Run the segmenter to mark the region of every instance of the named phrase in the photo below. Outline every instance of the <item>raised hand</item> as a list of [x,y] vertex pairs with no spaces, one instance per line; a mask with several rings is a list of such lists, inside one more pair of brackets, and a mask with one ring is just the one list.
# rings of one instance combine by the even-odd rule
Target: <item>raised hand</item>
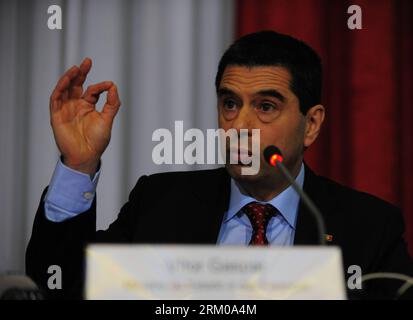
[[[74,169],[91,175],[95,173],[97,167],[101,156],[105,150],[110,140],[112,126],[114,118],[121,104],[119,98],[116,85],[109,81],[102,82],[89,86],[85,92],[83,92],[83,84],[92,65],[91,59],[86,58],[79,67],[75,66],[71,67],[59,80],[50,98],[50,109],[51,123],[55,139],[58,147],[63,157],[63,160],[66,165]],[[96,105],[100,94],[107,90],[107,100],[101,112],[96,111]]]

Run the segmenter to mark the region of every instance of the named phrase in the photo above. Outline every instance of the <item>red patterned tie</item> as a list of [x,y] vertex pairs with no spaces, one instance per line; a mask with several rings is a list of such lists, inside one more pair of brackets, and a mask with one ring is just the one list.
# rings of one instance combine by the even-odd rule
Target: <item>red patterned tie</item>
[[262,204],[255,202],[251,202],[243,208],[250,221],[253,228],[253,233],[249,245],[268,245],[268,241],[266,237],[266,230],[269,220],[278,213],[278,210],[269,204]]

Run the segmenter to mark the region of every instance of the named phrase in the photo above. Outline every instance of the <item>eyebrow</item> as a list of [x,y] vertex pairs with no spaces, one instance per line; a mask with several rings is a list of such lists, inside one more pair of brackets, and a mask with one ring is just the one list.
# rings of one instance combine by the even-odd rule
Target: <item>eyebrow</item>
[[217,93],[219,98],[220,97],[221,97],[225,95],[233,95],[238,96],[235,92],[227,88],[223,87],[224,88],[219,88]]
[[274,89],[269,89],[267,90],[262,90],[257,92],[258,95],[265,96],[271,96],[271,97],[279,99],[281,102],[285,102],[286,101],[286,97],[285,97],[278,91]]
[[[274,89],[264,89],[266,90],[261,90],[256,93],[257,95],[264,96],[270,96],[278,99],[282,102],[284,102],[286,101],[286,97],[284,96],[278,91]],[[223,88],[218,89],[218,97],[221,97],[225,95],[231,95],[238,96],[235,92],[227,88],[223,87]]]

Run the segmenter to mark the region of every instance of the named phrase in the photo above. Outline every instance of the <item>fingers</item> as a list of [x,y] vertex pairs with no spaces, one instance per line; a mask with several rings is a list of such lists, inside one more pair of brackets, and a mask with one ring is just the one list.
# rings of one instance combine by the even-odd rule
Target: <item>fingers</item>
[[113,84],[113,82],[109,81],[105,81],[89,86],[83,95],[82,98],[91,104],[96,104],[98,100],[101,93],[108,90]]
[[86,75],[88,74],[92,66],[92,60],[88,57],[84,59],[80,66],[80,69],[83,74]]
[[68,90],[70,86],[71,81],[79,74],[80,70],[77,66],[72,66],[59,80],[56,86],[51,95],[50,100],[50,104],[51,112],[57,111],[61,106],[63,100],[67,99],[68,94]]
[[121,104],[118,93],[117,88],[117,86],[113,84],[109,89],[107,95],[107,99],[105,104],[102,110],[102,117],[108,121],[112,122],[114,118],[118,111]]
[[83,93],[83,85],[92,66],[92,60],[89,58],[85,58],[79,67],[80,70],[77,76],[71,81],[71,85],[70,85],[68,97],[71,98],[77,99],[81,97]]
[[91,59],[87,58],[86,57],[79,67],[75,66],[71,67],[59,80],[50,98],[50,102],[51,114],[59,110],[66,99],[77,99],[81,98],[93,105],[95,105],[99,99],[100,94],[107,90],[107,100],[102,111],[102,117],[109,121],[112,121],[120,107],[120,101],[116,85],[115,85],[110,81],[105,81],[89,86],[83,94],[83,85],[86,79],[87,75],[91,69],[92,63]]

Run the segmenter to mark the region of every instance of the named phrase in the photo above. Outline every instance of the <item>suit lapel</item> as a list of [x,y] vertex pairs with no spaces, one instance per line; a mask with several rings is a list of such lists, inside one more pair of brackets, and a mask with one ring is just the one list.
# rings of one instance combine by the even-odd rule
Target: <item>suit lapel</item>
[[196,197],[195,199],[198,210],[197,219],[197,223],[202,231],[196,235],[198,243],[205,244],[216,244],[224,215],[228,209],[230,193],[230,177],[225,168],[221,168],[214,171],[210,171],[210,174],[201,186],[197,185],[195,192]]
[[[334,201],[328,194],[328,190],[326,190],[326,186],[320,180],[320,178],[315,175],[307,165],[305,165],[305,176],[303,189],[319,209],[320,210],[326,225],[326,232],[329,233],[329,227],[330,213],[332,212]],[[294,242],[294,245],[319,245],[319,233],[315,219],[312,214],[307,208],[304,203],[300,201],[298,212]]]

